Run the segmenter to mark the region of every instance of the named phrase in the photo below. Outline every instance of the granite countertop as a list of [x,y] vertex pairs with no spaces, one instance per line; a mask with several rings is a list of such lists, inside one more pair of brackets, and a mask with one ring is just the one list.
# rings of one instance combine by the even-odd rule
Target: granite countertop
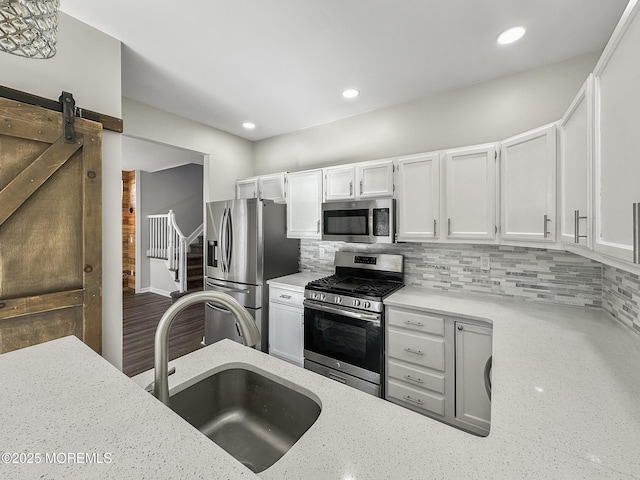
[[286,288],[293,288],[297,290],[303,291],[307,283],[314,281],[327,275],[324,273],[320,273],[298,272],[300,273],[293,274],[272,279],[267,281],[268,285],[278,286]]
[[388,304],[487,320],[493,322],[492,423],[488,438],[477,437],[225,339],[172,362],[178,371],[169,378],[171,393],[176,393],[216,371],[242,365],[319,399],[323,410],[315,424],[276,464],[256,476],[139,387],[150,383],[153,372],[146,372],[130,380],[72,336],[0,356],[0,376],[3,389],[1,450],[8,452],[111,452],[112,462],[96,465],[0,465],[0,478],[155,478],[372,479],[509,479],[640,478],[640,406],[640,343],[638,336],[600,311],[480,297],[450,295],[406,287],[388,298]]

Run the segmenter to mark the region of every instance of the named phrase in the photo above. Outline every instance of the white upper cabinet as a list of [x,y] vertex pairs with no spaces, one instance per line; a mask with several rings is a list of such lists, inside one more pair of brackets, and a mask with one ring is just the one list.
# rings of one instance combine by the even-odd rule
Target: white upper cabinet
[[325,201],[362,199],[388,197],[392,197],[394,193],[393,179],[394,175],[394,160],[379,160],[334,167],[325,168]]
[[283,203],[286,199],[285,189],[286,177],[286,173],[278,173],[258,177],[258,198],[268,200],[272,200],[278,203]]
[[287,234],[288,238],[302,238],[321,239],[320,227],[322,195],[323,175],[322,169],[292,173],[288,174],[287,185]]
[[594,250],[625,261],[638,263],[638,238],[640,190],[640,17],[640,2],[631,0],[594,70],[595,78],[595,225]]
[[236,182],[236,199],[256,198],[270,200],[283,204],[286,200],[285,191],[286,173],[278,173],[255,177],[241,180]]
[[236,182],[236,199],[258,198],[258,177],[253,178],[245,179]]
[[582,87],[565,114],[559,124],[559,175],[560,233],[561,241],[568,245],[590,248],[592,240],[591,223],[592,214],[591,203],[593,137],[593,76],[591,75]]
[[330,167],[325,169],[325,201],[338,200],[344,200],[355,199],[355,165],[348,165],[346,166]]
[[555,123],[511,138],[501,142],[501,240],[532,241],[544,243],[555,243],[556,219],[556,130]]
[[494,143],[446,151],[444,158],[446,186],[445,217],[446,222],[443,226],[443,236],[452,240],[494,240],[496,236],[496,169],[497,149]]
[[401,158],[397,160],[397,183],[398,187],[396,203],[398,215],[398,233],[397,240],[402,241],[421,241],[438,239],[440,232],[440,159],[439,153],[430,153]]
[[361,199],[387,197],[393,196],[394,190],[394,165],[393,160],[383,160],[361,163],[356,165],[356,173],[358,180],[358,185],[357,198]]

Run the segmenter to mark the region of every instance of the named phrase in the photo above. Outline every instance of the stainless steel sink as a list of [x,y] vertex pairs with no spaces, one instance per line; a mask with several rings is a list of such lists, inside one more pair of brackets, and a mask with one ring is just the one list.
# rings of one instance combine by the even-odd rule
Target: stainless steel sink
[[216,373],[170,397],[170,408],[254,472],[261,472],[275,463],[289,450],[314,423],[320,414],[321,408],[314,400],[305,395],[254,372],[241,368],[233,368]]

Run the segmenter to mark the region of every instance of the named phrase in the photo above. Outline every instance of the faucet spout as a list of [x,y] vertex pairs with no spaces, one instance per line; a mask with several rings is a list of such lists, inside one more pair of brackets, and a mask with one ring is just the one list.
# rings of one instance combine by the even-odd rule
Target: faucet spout
[[225,293],[209,291],[202,291],[183,296],[175,303],[169,307],[162,317],[158,325],[155,336],[154,378],[155,376],[153,395],[168,406],[169,402],[168,377],[168,334],[175,317],[182,311],[192,305],[207,302],[226,308],[235,316],[243,342],[247,346],[255,346],[260,340],[260,333],[253,318],[249,313],[237,300]]

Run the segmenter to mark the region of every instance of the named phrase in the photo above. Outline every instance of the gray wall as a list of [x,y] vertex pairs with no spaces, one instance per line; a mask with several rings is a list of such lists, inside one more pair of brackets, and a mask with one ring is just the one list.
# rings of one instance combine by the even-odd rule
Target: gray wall
[[137,274],[140,290],[151,287],[150,268],[150,262],[146,255],[146,251],[149,247],[149,230],[148,215],[168,213],[170,209],[174,211],[177,223],[184,235],[189,236],[203,221],[203,165],[190,164],[153,173],[139,172],[137,192],[139,230],[140,258]]
[[386,108],[326,124],[256,142],[253,147],[256,174],[303,170],[315,167],[465,146],[505,139],[511,136],[560,119],[599,58],[600,51],[573,59],[454,90],[413,102]]

